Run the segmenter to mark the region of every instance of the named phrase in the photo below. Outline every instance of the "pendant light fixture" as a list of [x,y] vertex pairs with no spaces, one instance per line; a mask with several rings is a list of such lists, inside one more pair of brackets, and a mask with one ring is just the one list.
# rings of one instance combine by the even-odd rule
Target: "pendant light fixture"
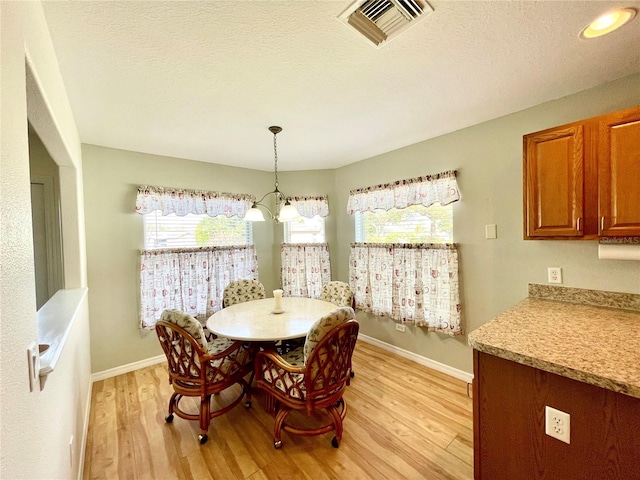
[[[263,213],[258,207],[263,207],[268,211],[272,219],[277,223],[282,223],[291,221],[300,218],[300,214],[294,206],[290,204],[289,199],[279,190],[278,173],[277,166],[278,162],[277,145],[277,134],[281,132],[282,128],[278,126],[270,126],[269,131],[273,133],[274,156],[274,171],[275,177],[274,190],[266,194],[258,201],[253,203],[252,207],[245,213],[244,221],[265,221]],[[266,197],[272,195],[275,197],[275,215],[263,202]]]

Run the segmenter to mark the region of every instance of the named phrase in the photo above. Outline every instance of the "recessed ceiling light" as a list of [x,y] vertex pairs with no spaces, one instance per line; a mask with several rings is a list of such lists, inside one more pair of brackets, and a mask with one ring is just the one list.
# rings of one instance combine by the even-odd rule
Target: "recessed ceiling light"
[[619,28],[633,19],[638,11],[634,8],[623,8],[603,14],[593,21],[581,31],[580,36],[581,38],[586,39],[596,38],[609,33]]

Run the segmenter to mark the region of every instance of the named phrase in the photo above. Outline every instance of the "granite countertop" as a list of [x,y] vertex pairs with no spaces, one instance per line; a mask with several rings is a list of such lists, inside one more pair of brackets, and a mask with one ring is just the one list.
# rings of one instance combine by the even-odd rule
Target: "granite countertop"
[[509,360],[631,396],[640,398],[640,295],[531,284],[529,288],[529,297],[469,334],[468,339],[470,345],[477,350]]

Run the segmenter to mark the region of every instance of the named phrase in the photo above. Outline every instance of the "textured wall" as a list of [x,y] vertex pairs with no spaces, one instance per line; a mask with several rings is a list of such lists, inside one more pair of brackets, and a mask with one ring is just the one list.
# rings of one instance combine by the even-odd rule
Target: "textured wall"
[[[37,336],[31,222],[29,160],[27,128],[27,114],[56,162],[75,174],[81,163],[78,137],[41,7],[40,2],[0,2],[1,61],[0,138],[1,154],[0,201],[0,263],[1,359],[0,363],[1,431],[2,458],[0,465],[0,477],[10,479],[77,478],[80,464],[80,448],[86,424],[90,384],[87,303],[80,305],[76,319],[55,371],[48,376],[44,390],[29,391],[26,348]],[[68,244],[78,247],[65,252],[70,269],[64,274],[81,287],[85,261],[82,250],[83,236],[81,223],[82,211],[73,201],[62,210],[67,224]],[[82,196],[75,181],[68,185],[68,195],[78,198]],[[74,436],[73,466],[69,459],[69,440]],[[26,59],[33,73],[26,74]]]
[[[488,122],[365,160],[337,170],[336,185],[340,212],[345,212],[348,191],[355,188],[454,169],[458,170],[458,181],[462,197],[454,206],[454,241],[460,245],[459,253],[463,320],[467,332],[475,329],[514,303],[527,296],[527,283],[546,283],[548,266],[562,267],[565,286],[635,293],[640,293],[640,263],[635,261],[598,260],[597,241],[523,241],[522,211],[522,135],[562,124],[640,104],[640,74],[627,78]],[[465,336],[453,339],[442,335],[409,328],[404,334],[395,331],[393,322],[386,319],[368,318],[360,314],[362,333],[459,369],[472,373],[472,355]],[[354,219],[345,214],[338,218],[337,262],[343,268],[333,275],[348,279],[349,242],[354,241]],[[485,224],[497,224],[498,236],[497,240],[485,240]]]

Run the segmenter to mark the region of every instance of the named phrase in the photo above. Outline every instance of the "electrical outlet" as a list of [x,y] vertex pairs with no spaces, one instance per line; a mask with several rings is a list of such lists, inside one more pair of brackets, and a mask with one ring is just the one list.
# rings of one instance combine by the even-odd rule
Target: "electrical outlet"
[[545,410],[545,433],[548,435],[566,443],[570,445],[570,414],[560,411],[546,405]]
[[561,284],[563,283],[562,278],[562,268],[558,267],[549,267],[548,270],[548,283]]
[[397,331],[404,332],[402,333],[406,332],[406,325],[400,323],[396,323],[395,327]]

